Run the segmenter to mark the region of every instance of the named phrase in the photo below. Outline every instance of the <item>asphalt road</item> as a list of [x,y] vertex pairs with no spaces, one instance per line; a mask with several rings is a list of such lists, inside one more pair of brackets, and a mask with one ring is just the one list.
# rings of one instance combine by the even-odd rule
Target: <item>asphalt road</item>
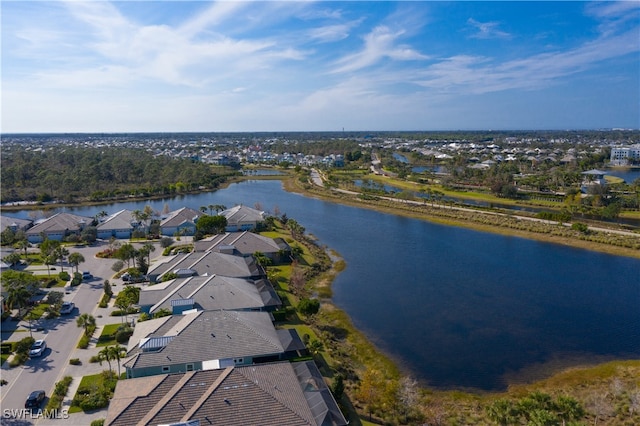
[[[37,325],[43,327],[43,331],[32,331],[34,339],[44,338],[48,346],[42,357],[28,360],[25,365],[9,370],[2,370],[3,378],[10,383],[0,388],[0,406],[4,415],[7,409],[22,409],[29,393],[33,390],[42,389],[46,391],[47,399],[43,404],[43,408],[52,393],[56,382],[62,379],[65,369],[82,333],[82,329],[77,327],[76,318],[83,313],[95,314],[98,302],[103,292],[102,285],[105,279],[110,279],[115,273],[110,269],[115,260],[95,258],[95,254],[106,247],[106,242],[91,247],[83,248],[69,248],[70,253],[79,252],[84,256],[85,260],[79,267],[79,271],[90,271],[94,277],[92,281],[85,282],[74,288],[65,288],[65,301],[73,301],[77,307],[71,314],[48,320],[40,320]],[[10,338],[14,341],[29,336],[28,330],[24,332],[17,332]],[[26,330],[24,323],[20,323],[19,329]],[[51,271],[57,273],[60,269],[56,264],[56,271]],[[52,289],[60,291],[59,287]]]

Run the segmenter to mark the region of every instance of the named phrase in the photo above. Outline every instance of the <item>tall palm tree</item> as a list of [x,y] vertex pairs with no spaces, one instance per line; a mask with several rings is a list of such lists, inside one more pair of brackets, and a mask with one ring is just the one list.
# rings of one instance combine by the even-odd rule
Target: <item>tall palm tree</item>
[[111,361],[113,359],[112,352],[110,349],[110,346],[106,346],[105,348],[98,352],[99,361],[100,365],[102,365],[102,361],[107,361],[107,362],[109,366],[109,371],[112,372]]
[[149,266],[150,264],[150,254],[155,251],[155,248],[154,244],[148,242],[144,244],[140,250],[141,252],[145,253],[147,257],[147,262]]
[[68,258],[69,263],[73,268],[75,265],[76,271],[76,272],[80,272],[78,270],[79,264],[85,262],[85,258],[84,257],[81,253],[75,252],[70,254]]
[[95,326],[96,322],[95,318],[91,315],[87,313],[83,313],[77,318],[76,323],[77,321],[77,326],[80,327],[84,328],[84,332],[86,336],[89,336],[89,328],[93,326]]
[[60,246],[56,248],[54,252],[54,256],[57,258],[55,259],[60,261],[61,270],[64,271],[64,262],[65,258],[69,255],[69,250],[62,246]]
[[118,345],[114,345],[116,346],[106,346],[109,351],[111,355],[111,359],[117,361],[118,369],[118,378],[120,378],[121,372],[121,365],[120,361],[126,354],[126,348],[123,347]]

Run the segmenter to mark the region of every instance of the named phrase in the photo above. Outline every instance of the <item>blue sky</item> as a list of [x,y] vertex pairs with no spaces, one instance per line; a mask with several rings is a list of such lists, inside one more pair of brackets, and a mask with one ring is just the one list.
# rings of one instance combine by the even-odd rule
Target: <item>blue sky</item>
[[2,71],[1,132],[290,131],[386,130],[456,130],[640,128],[640,1],[607,2],[558,2],[320,1],[196,2],[180,1],[1,1]]

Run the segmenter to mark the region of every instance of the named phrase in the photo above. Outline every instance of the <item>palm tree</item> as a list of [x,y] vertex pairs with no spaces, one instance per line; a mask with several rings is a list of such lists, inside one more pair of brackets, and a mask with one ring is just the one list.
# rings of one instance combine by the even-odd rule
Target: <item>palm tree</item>
[[60,246],[56,248],[54,252],[54,256],[57,258],[55,259],[60,261],[61,270],[64,271],[64,262],[65,258],[69,255],[69,250],[62,246]]
[[25,239],[19,241],[15,244],[15,248],[19,250],[24,250],[24,254],[25,260],[27,257],[27,249],[32,245]]
[[106,346],[104,349],[98,352],[98,356],[100,365],[102,365],[102,361],[107,361],[107,362],[109,366],[109,371],[112,372],[111,361],[113,359],[112,352],[110,348],[110,346]]
[[31,294],[26,287],[26,286],[18,284],[7,287],[7,304],[10,310],[15,306],[19,307],[18,308],[18,316],[20,316],[21,309],[27,305],[27,303],[31,296]]
[[217,205],[213,205],[213,210],[217,211],[216,212],[217,214],[220,210],[221,211],[227,210],[226,206],[219,204],[215,204]]
[[75,252],[70,254],[68,258],[69,263],[73,268],[75,265],[76,271],[76,272],[80,272],[78,270],[79,264],[85,262],[85,258],[84,257],[81,253]]
[[150,264],[150,254],[155,251],[155,247],[154,244],[150,243],[145,243],[140,250],[140,252],[144,253],[147,257],[147,262],[149,266]]
[[115,359],[117,361],[118,369],[118,378],[120,377],[121,373],[121,366],[120,362],[121,358],[125,356],[126,354],[126,348],[123,347],[118,345],[114,345],[116,346],[108,346],[107,348],[111,354],[111,359]]
[[57,261],[57,258],[54,256],[56,255],[48,255],[43,257],[43,262],[47,267],[48,276],[50,277],[50,267],[51,265],[55,265]]
[[91,315],[87,313],[83,313],[77,318],[76,323],[77,321],[77,326],[80,327],[84,328],[84,332],[86,336],[90,336],[89,328],[93,326],[95,326],[96,322],[95,318]]

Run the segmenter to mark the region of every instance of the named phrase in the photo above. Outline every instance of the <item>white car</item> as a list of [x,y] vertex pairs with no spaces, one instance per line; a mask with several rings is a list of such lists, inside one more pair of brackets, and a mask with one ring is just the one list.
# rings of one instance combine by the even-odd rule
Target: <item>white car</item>
[[43,355],[47,347],[46,343],[44,340],[40,339],[41,340],[36,340],[30,349],[29,354],[30,357],[39,357]]
[[75,304],[72,302],[63,302],[61,307],[60,310],[60,314],[65,315],[72,313],[75,307]]

